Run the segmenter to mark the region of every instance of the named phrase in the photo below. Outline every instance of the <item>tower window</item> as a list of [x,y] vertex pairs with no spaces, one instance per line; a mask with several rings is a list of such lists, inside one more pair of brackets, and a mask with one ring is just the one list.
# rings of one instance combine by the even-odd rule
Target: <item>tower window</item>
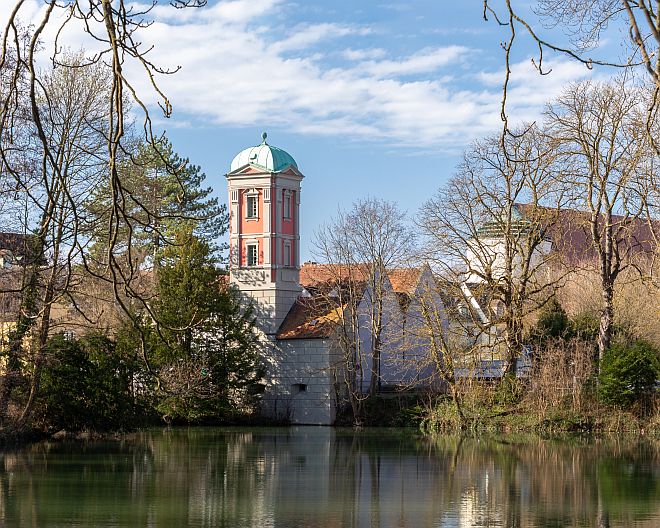
[[291,267],[292,258],[291,257],[291,243],[289,242],[285,242],[283,246],[284,257],[283,262],[285,267]]
[[249,267],[258,266],[258,246],[256,243],[247,244],[247,266]]
[[290,219],[291,217],[291,193],[288,191],[284,191],[283,194],[283,218],[286,219]]
[[254,218],[254,219],[258,218],[258,196],[247,196],[247,206],[246,217],[249,218]]

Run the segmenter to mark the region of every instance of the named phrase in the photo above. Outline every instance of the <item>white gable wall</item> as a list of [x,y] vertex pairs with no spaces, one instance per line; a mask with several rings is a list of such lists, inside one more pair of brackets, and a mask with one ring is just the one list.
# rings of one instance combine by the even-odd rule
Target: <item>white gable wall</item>
[[422,299],[434,306],[440,320],[439,324],[446,330],[447,320],[442,301],[436,289],[431,270],[428,266],[424,266],[414,292],[411,297],[405,313],[399,310],[395,323],[390,330],[391,335],[384,359],[386,366],[384,380],[387,384],[408,387],[429,387],[435,383],[435,365],[430,354],[430,338],[428,334],[428,325],[422,316]]
[[[380,382],[382,387],[399,387],[428,386],[432,381],[434,368],[430,360],[428,336],[420,337],[424,332],[421,316],[421,307],[418,296],[430,292],[432,302],[436,303],[438,313],[446,320],[441,299],[433,287],[433,279],[431,269],[425,266],[418,282],[416,291],[405,313],[401,309],[397,296],[388,279],[385,284],[382,344],[380,367]],[[372,366],[371,292],[368,288],[358,308],[360,315],[360,338],[363,354],[364,381],[362,391],[369,392]]]
[[[468,242],[466,253],[466,259],[468,267],[466,282],[471,283],[483,282],[482,276],[489,274],[496,280],[504,276],[506,269],[506,249],[505,242],[500,238],[496,237],[484,238]],[[530,270],[537,269],[553,248],[550,240],[542,240],[531,255]],[[523,237],[515,249],[516,253],[513,257],[513,277],[519,277],[522,272],[523,260],[527,251],[524,244],[528,241]]]

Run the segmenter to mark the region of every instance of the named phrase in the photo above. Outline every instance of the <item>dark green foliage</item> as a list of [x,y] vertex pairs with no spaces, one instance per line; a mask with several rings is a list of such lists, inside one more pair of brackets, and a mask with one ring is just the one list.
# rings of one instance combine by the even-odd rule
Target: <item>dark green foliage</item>
[[531,333],[531,338],[535,341],[544,341],[548,339],[553,339],[565,337],[570,330],[568,317],[565,311],[556,298],[552,297],[548,303],[543,308],[539,316],[539,320]]
[[258,361],[259,346],[250,309],[244,311],[239,304],[237,293],[227,286],[226,278],[214,265],[208,244],[194,236],[190,226],[183,226],[176,232],[174,244],[164,249],[162,266],[158,270],[158,296],[153,308],[161,324],[160,331],[152,334],[151,347],[154,365],[158,368],[166,391],[157,407],[167,420],[194,422],[223,421],[251,411],[260,388],[262,373]]
[[[165,419],[190,422],[217,421],[252,410],[260,385],[261,370],[258,366],[258,342],[250,312],[241,310],[236,294],[230,289],[218,265],[222,260],[217,238],[226,232],[228,225],[227,209],[211,196],[212,188],[202,188],[205,176],[200,169],[177,155],[168,141],[164,139],[154,148],[143,145],[130,160],[124,160],[121,167],[127,191],[121,198],[128,213],[117,222],[117,253],[126,252],[125,265],[153,270],[154,286],[147,304],[134,303],[130,321],[117,335],[116,350],[139,361],[147,367],[139,373],[138,385],[141,401],[147,400]],[[106,224],[112,211],[111,194],[101,187],[90,206],[98,226]],[[101,230],[96,258],[98,264],[104,264],[106,257],[106,241]]]
[[542,309],[537,323],[530,333],[530,339],[535,342],[541,344],[560,339],[567,341],[574,339],[578,339],[584,341],[596,341],[599,331],[599,319],[597,315],[589,312],[583,312],[570,319],[561,305],[554,296]]
[[622,405],[630,405],[644,396],[652,393],[657,379],[660,377],[660,352],[648,342],[642,340],[638,340],[630,344],[626,343],[617,343],[607,350],[600,367],[600,371],[598,392],[601,399],[606,403]]
[[164,249],[162,265],[157,271],[157,298],[153,305],[157,318],[161,325],[160,334],[161,339],[154,342],[155,359],[159,363],[164,364],[181,357],[187,357],[191,354],[194,335],[205,327],[206,322],[219,299],[220,281],[220,273],[215,267],[210,254],[210,249],[207,243],[194,236],[190,226],[184,226],[175,231],[173,243]]
[[[175,230],[184,223],[193,224],[195,235],[208,240],[215,257],[219,257],[219,251],[225,246],[218,246],[218,238],[226,232],[228,225],[228,216],[225,205],[219,205],[217,198],[211,197],[212,188],[202,186],[206,177],[199,167],[191,164],[174,152],[172,145],[165,137],[154,145],[140,145],[135,155],[123,162],[120,168],[127,193],[122,198],[124,202],[122,206],[127,212],[127,216],[122,218],[117,227],[118,231],[117,243],[120,250],[128,250],[129,241],[134,258],[150,259],[155,267],[159,264],[164,250],[173,237]],[[111,209],[112,197],[109,187],[105,185],[98,189],[95,198],[89,206],[100,232],[94,234],[98,242],[97,253],[104,251],[107,243],[105,229]],[[105,258],[101,253],[96,256],[101,262]]]
[[576,315],[570,322],[568,335],[585,341],[596,341],[599,333],[599,319],[597,315],[589,312],[583,312],[583,313]]
[[[365,400],[363,412],[364,427],[413,427],[418,428],[424,417],[426,410],[424,406],[425,402],[424,397],[416,394],[396,393],[392,394],[378,394]],[[336,425],[345,426],[353,425],[354,419],[350,405],[346,405],[339,409]]]
[[523,396],[524,390],[523,382],[513,375],[507,375],[502,378],[500,383],[496,387],[494,395],[494,402],[503,405],[510,405],[517,404]]
[[[198,166],[190,164],[189,160],[181,158],[173,149],[172,144],[164,137],[156,146],[156,152],[152,147],[142,146],[136,159],[137,166],[140,176],[140,199],[151,203],[149,209],[152,214],[149,219],[154,228],[151,244],[157,246],[152,248],[158,252],[165,248],[165,244],[159,237],[170,235],[183,223],[194,222],[195,235],[206,240],[208,244],[214,244],[217,238],[225,233],[228,225],[228,218],[225,205],[218,205],[218,199],[210,197],[212,191],[211,187],[202,188],[206,176]],[[219,248],[209,246],[214,251]]]
[[87,429],[97,431],[117,430],[133,426],[139,411],[133,396],[132,389],[133,381],[137,366],[133,358],[123,356],[117,353],[115,344],[106,337],[98,334],[78,339],[66,339],[61,333],[50,338],[46,349],[47,364],[43,371],[40,402],[42,424],[48,429],[65,429],[73,432]]

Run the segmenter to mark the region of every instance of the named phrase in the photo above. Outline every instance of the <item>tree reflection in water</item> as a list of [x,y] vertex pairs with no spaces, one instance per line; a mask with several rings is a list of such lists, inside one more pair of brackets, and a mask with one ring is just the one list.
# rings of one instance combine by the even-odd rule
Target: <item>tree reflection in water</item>
[[367,430],[360,432],[332,428],[303,427],[283,429],[234,428],[218,429],[163,429],[132,435],[116,442],[46,443],[0,454],[0,524],[4,526],[178,526],[318,528],[353,527],[549,527],[553,526],[648,527],[660,525],[660,469],[658,444],[642,441],[572,439],[542,440],[535,438],[476,438],[444,437],[432,440],[399,430]]

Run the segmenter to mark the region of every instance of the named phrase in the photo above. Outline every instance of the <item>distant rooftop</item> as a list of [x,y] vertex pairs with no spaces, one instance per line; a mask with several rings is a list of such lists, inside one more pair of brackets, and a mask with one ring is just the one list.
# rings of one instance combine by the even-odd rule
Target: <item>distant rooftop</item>
[[[348,305],[347,296],[340,301],[333,293],[350,283],[357,298],[361,298],[371,273],[371,266],[364,264],[343,265],[339,264],[323,264],[307,262],[300,269],[300,283],[308,293],[308,297],[300,297],[294,304],[278,330],[277,339],[308,339],[329,338],[342,320],[343,311]],[[420,279],[422,268],[389,269],[387,273],[401,310],[405,311]]]

